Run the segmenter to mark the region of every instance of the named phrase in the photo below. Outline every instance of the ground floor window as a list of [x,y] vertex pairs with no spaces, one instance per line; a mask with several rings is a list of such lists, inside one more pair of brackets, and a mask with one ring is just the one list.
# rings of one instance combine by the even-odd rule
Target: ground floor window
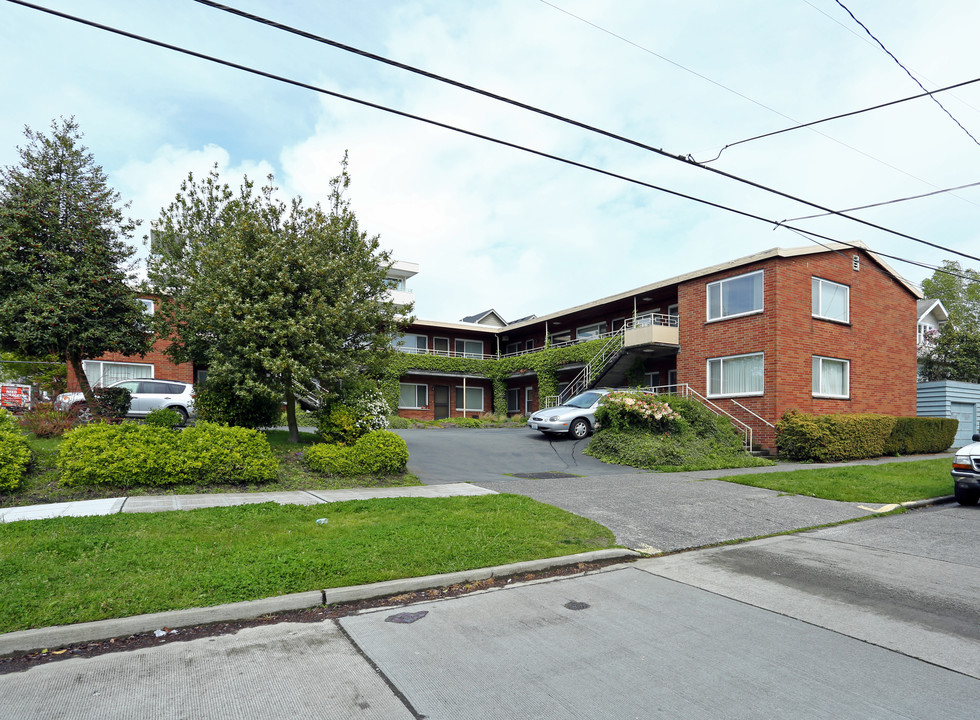
[[764,357],[763,352],[743,355],[708,359],[708,396],[762,395],[764,391]]
[[529,415],[532,413],[533,401],[533,387],[530,386],[525,388],[525,414]]
[[428,391],[428,386],[423,384],[418,384],[400,383],[399,409],[418,409],[428,406],[428,401],[427,397]]
[[84,360],[83,365],[83,370],[90,385],[94,387],[99,386],[106,386],[118,381],[139,378],[154,378],[154,366],[150,364],[127,363]]
[[659,370],[654,372],[648,372],[644,374],[645,382],[646,387],[658,387],[660,384],[660,374]]
[[845,360],[815,356],[812,359],[813,383],[812,390],[814,397],[849,398],[849,361]]
[[507,390],[507,413],[516,413],[520,411],[520,388],[512,388]]
[[455,409],[462,411],[482,411],[484,408],[484,390],[480,387],[467,387],[465,390],[465,409],[463,406],[464,394],[464,390],[462,386],[457,386],[455,396],[456,396]]

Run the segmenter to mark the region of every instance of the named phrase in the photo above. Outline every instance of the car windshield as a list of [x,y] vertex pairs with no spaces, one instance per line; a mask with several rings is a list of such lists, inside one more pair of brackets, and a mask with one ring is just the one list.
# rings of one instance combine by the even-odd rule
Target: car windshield
[[580,408],[586,408],[590,407],[601,397],[601,393],[591,392],[586,392],[572,398],[564,404],[564,406]]

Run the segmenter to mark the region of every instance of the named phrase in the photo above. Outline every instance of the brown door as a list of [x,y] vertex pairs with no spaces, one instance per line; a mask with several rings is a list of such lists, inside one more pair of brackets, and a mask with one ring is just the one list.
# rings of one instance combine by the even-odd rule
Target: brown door
[[449,386],[443,385],[433,385],[434,399],[434,419],[438,420],[450,417],[450,390]]

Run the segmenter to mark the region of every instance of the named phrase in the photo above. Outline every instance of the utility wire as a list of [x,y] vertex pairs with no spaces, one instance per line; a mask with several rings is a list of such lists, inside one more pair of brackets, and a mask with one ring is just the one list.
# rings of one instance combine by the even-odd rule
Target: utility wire
[[[744,217],[760,221],[778,228],[782,227],[804,233],[810,236],[864,250],[868,248],[851,244],[822,234],[793,227],[756,214],[683,193],[617,173],[559,156],[399,110],[292,79],[154,39],[20,0],[7,0],[10,2],[158,47],[184,54],[255,75],[312,91],[405,118],[413,120],[544,158],[689,200]],[[980,261],[980,258],[884,228],[856,218],[849,218],[870,226],[967,258]],[[896,256],[875,253],[881,256],[913,264],[919,264]],[[803,201],[799,201],[823,210],[828,209]],[[832,214],[849,217],[831,210]]]
[[[783,113],[693,70],[586,19],[545,0],[538,0],[544,4],[577,20],[649,54],[752,103],[795,123],[801,122]],[[840,140],[818,130],[811,130],[818,135],[884,166],[931,187],[938,188],[939,186]],[[811,3],[807,0],[803,1],[863,41],[871,45],[871,41],[856,32]],[[725,148],[722,149],[714,159],[702,162],[712,162],[718,159]],[[956,195],[959,199],[974,205],[978,204]]]
[[[880,47],[922,90],[928,92],[922,84],[897,58],[894,54],[887,49],[884,45],[853,13],[841,0],[836,0],[837,4],[848,13],[848,14]],[[931,98],[968,137],[976,144],[980,147],[980,142],[945,108],[939,100],[930,94]]]
[[[689,156],[681,156],[579,121],[427,71],[355,48],[327,38],[209,0],[195,0],[195,2],[299,36],[371,59],[511,105],[654,153],[755,188],[873,228],[891,234],[980,262],[980,258],[970,255],[855,217],[724,171],[697,163]],[[7,0],[32,7],[38,7],[20,0]]]
[[980,82],[980,77],[934,90],[883,103],[873,106],[828,117],[755,136],[727,144],[719,151],[716,157],[702,162],[707,163],[716,161],[726,149],[741,144],[816,125],[831,121],[845,118],[926,97],[931,97],[938,93],[949,91]]
[[[980,181],[917,195],[900,198],[866,205],[853,207],[842,210],[841,212],[849,212],[883,206],[923,198],[972,187],[980,186]],[[788,219],[787,222],[794,222],[800,220],[817,218],[826,216],[827,212],[813,215],[803,216]]]

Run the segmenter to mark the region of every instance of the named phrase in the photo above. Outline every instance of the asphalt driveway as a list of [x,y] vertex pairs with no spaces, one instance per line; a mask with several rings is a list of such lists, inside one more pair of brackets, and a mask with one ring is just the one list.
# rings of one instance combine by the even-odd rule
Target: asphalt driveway
[[[502,429],[484,430],[397,430],[406,441],[410,452],[409,468],[426,484],[469,482],[497,492],[522,494],[594,520],[613,531],[619,544],[647,553],[674,551],[839,522],[872,515],[879,506],[832,501],[728,483],[714,478],[748,472],[765,472],[768,468],[672,473],[641,472],[631,467],[607,464],[581,454],[591,438],[579,441],[551,437],[529,430]],[[801,466],[785,463],[771,470],[795,469]],[[889,458],[893,462],[920,458]]]

